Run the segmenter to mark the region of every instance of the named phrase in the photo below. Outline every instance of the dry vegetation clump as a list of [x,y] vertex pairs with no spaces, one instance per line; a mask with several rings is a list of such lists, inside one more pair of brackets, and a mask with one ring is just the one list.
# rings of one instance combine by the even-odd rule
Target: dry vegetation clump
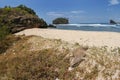
[[104,47],[102,48],[92,48],[88,50],[86,60],[80,64],[76,71],[80,72],[79,73],[79,77],[77,78],[84,80],[120,80],[120,54],[119,49],[114,49],[110,51],[106,51],[108,50]]
[[63,60],[63,56],[64,58],[66,54],[56,55],[55,54],[56,51],[53,49],[47,49],[39,51],[38,51],[26,53],[16,54],[12,54],[8,56],[10,57],[5,57],[8,55],[6,54],[3,59],[0,59],[0,80],[9,80],[7,79],[14,80],[29,80],[27,79],[34,80],[55,80],[56,78],[60,78],[65,79],[63,80],[69,79],[69,80],[74,78],[74,72],[69,72],[67,71],[69,64],[68,60]]
[[4,38],[4,39],[0,41],[0,54],[4,53],[4,52],[18,41],[21,40],[22,36],[19,36],[9,35]]
[[[120,48],[113,49],[108,51],[106,47],[101,48],[91,47],[93,48],[83,47],[77,44],[69,44],[66,42],[59,40],[54,39],[54,40],[42,38],[43,37],[33,36],[27,36],[29,37],[24,36],[20,36],[19,35],[20,39],[11,40],[14,42],[3,54],[0,54],[0,80],[53,80],[57,79],[64,80],[120,80]],[[69,72],[70,62],[71,56],[69,55],[73,54],[74,60],[77,56],[77,58],[79,61],[78,56],[77,54],[76,57],[74,57],[76,55],[72,52],[76,52],[77,51],[74,50],[81,48],[77,52],[83,52],[84,54],[84,51],[86,56],[85,56],[83,61],[78,64],[77,66],[73,67],[74,69],[70,71]]]
[[[4,53],[0,55],[0,80],[8,80],[6,79],[15,80],[24,80],[28,79],[35,80],[55,80],[56,78],[65,79],[63,80],[69,79],[73,79],[74,77],[74,72],[68,72],[69,62],[69,60],[68,59],[64,59],[64,57],[68,54],[69,50],[67,48],[62,52],[58,49],[59,47],[56,48],[56,46],[61,46],[60,45],[61,41],[59,40],[54,40],[44,39],[41,37],[30,36],[28,37],[23,36],[21,40],[19,40],[13,45]],[[39,45],[38,46],[41,47],[35,50],[31,50],[32,45],[33,46],[37,48],[37,47],[37,46],[33,44],[39,43]],[[52,47],[45,49],[45,46],[50,46]],[[53,43],[51,44],[55,46],[53,46],[50,45],[51,41]],[[39,41],[37,43],[37,39],[34,38],[38,38]],[[35,41],[30,41],[32,40],[34,39]],[[41,43],[42,41],[42,45]],[[60,54],[57,54],[58,53]]]

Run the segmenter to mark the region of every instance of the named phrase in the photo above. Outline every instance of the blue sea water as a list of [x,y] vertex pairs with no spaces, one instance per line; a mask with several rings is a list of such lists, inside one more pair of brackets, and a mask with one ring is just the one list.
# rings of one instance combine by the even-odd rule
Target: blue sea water
[[117,24],[114,25],[108,24],[60,24],[55,26],[57,26],[57,29],[70,30],[76,30],[89,31],[103,31],[116,32],[120,32],[120,25],[119,24],[115,25]]

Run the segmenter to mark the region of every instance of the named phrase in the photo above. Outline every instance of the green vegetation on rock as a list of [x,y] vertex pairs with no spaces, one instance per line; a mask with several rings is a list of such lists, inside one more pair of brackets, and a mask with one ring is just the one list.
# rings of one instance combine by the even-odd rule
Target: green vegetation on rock
[[30,8],[27,7],[23,5],[20,5],[16,7],[5,6],[4,8],[0,8],[0,27],[3,26],[5,26],[9,28],[11,33],[14,33],[25,29],[32,28],[45,28],[47,27],[47,23],[42,19],[38,17],[34,11]]
[[31,10],[33,9],[27,7],[24,5],[20,5],[16,8],[19,8],[26,11],[31,14],[35,15],[37,14],[33,11],[35,10]]

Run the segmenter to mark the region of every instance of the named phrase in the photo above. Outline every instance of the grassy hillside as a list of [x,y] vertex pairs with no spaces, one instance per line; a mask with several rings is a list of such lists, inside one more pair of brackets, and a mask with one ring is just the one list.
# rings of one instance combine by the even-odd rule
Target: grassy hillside
[[[82,47],[78,44],[70,44],[66,42],[59,40],[53,40],[40,37],[36,36],[27,36],[29,37],[23,36],[15,36],[11,39],[15,39],[5,52],[4,51],[1,55],[0,53],[0,80],[45,80],[54,80],[58,78],[58,79],[63,80],[109,80],[107,79],[114,80],[119,80],[120,78],[120,50],[119,48],[111,50],[109,50],[105,47],[101,48],[97,48],[95,47],[89,48],[86,52],[85,49],[87,47]],[[84,60],[77,65],[78,66],[73,67],[74,69],[70,71],[67,69],[71,66],[70,65],[71,54],[75,54],[74,52],[78,47],[81,51],[85,51],[86,55]],[[17,37],[17,41],[16,39]]]

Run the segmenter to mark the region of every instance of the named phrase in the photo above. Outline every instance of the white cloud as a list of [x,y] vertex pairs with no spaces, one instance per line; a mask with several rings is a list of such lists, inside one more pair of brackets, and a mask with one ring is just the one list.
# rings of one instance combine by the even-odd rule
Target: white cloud
[[65,15],[63,13],[55,12],[48,12],[47,15],[50,16],[55,16],[60,17]]
[[116,5],[120,3],[119,0],[111,0],[109,1],[110,5]]
[[84,13],[84,11],[80,10],[76,10],[78,11],[71,11],[71,13],[76,14]]
[[86,11],[80,10],[72,10],[74,11],[62,12],[54,12],[56,11],[51,12],[47,12],[46,15],[56,17],[61,17],[74,15],[78,15],[85,12]]

